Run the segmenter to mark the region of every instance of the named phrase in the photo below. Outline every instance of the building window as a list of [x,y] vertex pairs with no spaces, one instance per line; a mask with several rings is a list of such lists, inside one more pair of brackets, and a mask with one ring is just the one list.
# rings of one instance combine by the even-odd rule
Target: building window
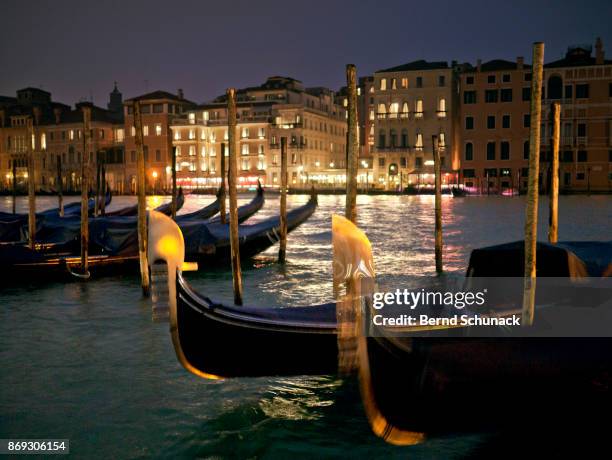
[[573,162],[573,153],[571,150],[570,150],[563,151],[563,152],[561,161],[570,163]]
[[421,168],[423,164],[423,158],[421,157],[415,157],[415,168]]
[[441,117],[445,117],[446,115],[446,102],[445,98],[440,98],[438,102],[438,116]]
[[490,129],[495,129],[495,117],[494,115],[490,115],[488,116],[487,117],[487,128]]
[[161,136],[162,132],[162,127],[159,123],[155,125],[155,132],[156,136]]
[[577,136],[580,137],[584,137],[587,135],[586,132],[586,124],[584,123],[578,123],[577,126]]
[[463,172],[463,177],[466,178],[474,178],[475,176],[475,170],[473,169],[464,169]]
[[512,102],[512,89],[510,88],[503,88],[505,89],[501,89],[501,102]]
[[523,127],[528,128],[526,127],[530,127],[531,123],[530,122],[530,114],[524,114],[523,119]]
[[264,127],[260,127],[258,130],[258,138],[261,139],[265,139],[265,129]]
[[464,91],[464,104],[475,104],[476,102],[476,91]]
[[188,137],[190,140],[194,140],[196,138],[195,129],[191,129],[190,128]]
[[469,142],[468,141],[465,145],[465,160],[468,161],[472,161],[473,159],[473,143]]
[[528,160],[530,155],[530,146],[529,141],[524,141],[523,148],[523,156],[525,160]]
[[156,155],[155,160],[156,162],[160,162],[161,160],[161,152],[158,148],[156,151]]
[[40,144],[41,150],[46,150],[47,147],[46,142],[46,134],[44,133],[41,134]]
[[69,133],[69,138],[70,140],[74,140],[74,130],[70,130]]
[[242,162],[242,170],[245,171],[249,170],[249,160],[247,159],[243,159]]
[[396,90],[397,89],[397,85],[396,78],[392,78],[391,81],[391,88],[392,90]]
[[397,145],[397,136],[396,131],[395,129],[391,129],[390,132],[390,146],[392,147],[396,147]]
[[495,160],[495,142],[489,142],[487,143],[486,152],[486,159],[489,160]]
[[474,77],[472,76],[467,76],[466,79],[466,83],[467,85],[471,85],[474,84]]
[[445,134],[442,132],[439,133],[438,141],[438,145],[440,149],[444,149],[446,147],[445,140]]
[[509,160],[510,158],[510,143],[507,141],[502,141],[500,145],[500,159],[503,160]]
[[584,172],[577,172],[576,177],[577,180],[583,180],[585,179],[585,175]]
[[241,137],[244,138],[249,138],[249,128],[247,127],[243,127],[241,131]]
[[507,83],[509,83],[511,81],[511,77],[510,74],[503,74],[502,77],[502,82]]
[[378,147],[382,149],[383,148],[384,148],[386,144],[386,140],[385,133],[382,129],[379,133],[379,138]]
[[416,79],[416,87],[418,88],[422,88],[423,84],[423,80],[421,76],[417,76]]
[[583,150],[579,150],[577,153],[577,161],[580,162],[588,162],[587,151]]
[[485,90],[485,102],[488,103],[497,103],[498,101],[498,90]]
[[149,127],[148,125],[144,125],[143,128],[143,134],[144,136],[148,136],[149,134]]
[[401,133],[401,147],[403,148],[407,148],[408,146],[408,137],[406,129],[403,129]]
[[258,154],[260,155],[264,155],[264,145],[260,144],[258,147]]
[[527,87],[523,87],[525,88],[522,88],[522,101],[530,101],[531,99],[531,88]]
[[206,146],[201,146],[201,156],[204,157],[206,156]]
[[382,91],[386,91],[387,87],[387,82],[386,78],[381,78],[380,83],[380,90]]
[[153,104],[153,113],[162,113],[163,111],[163,104],[159,103],[155,104]]
[[401,87],[404,88],[408,88],[408,78],[404,77],[401,80]]
[[532,79],[532,73],[530,72],[526,72],[524,75],[524,80],[527,81],[531,81]]
[[[136,152],[134,151],[129,152],[131,153],[131,161],[132,163],[136,162]],[[72,153],[71,151],[70,153]]]
[[241,149],[242,156],[243,155],[249,155],[249,145],[247,144],[242,144]]
[[444,87],[445,85],[445,77],[444,75],[440,75],[439,77],[438,75],[438,86],[440,87]]
[[194,145],[190,145],[192,146],[189,146],[189,156],[195,156],[196,154],[196,150]]
[[423,140],[422,133],[417,133],[416,136],[416,141],[415,148],[418,150],[422,150],[423,148]]
[[195,124],[195,112],[194,114],[193,112],[188,114],[188,118],[189,124]]
[[496,78],[495,75],[488,75],[487,78],[487,83],[492,84],[494,84],[496,82]]
[[470,116],[469,116],[465,118],[465,128],[466,130],[470,130],[474,129],[474,117]]
[[177,129],[174,133],[174,140],[180,140],[181,138],[181,134],[180,130]]
[[502,118],[502,128],[507,129],[511,128],[510,127],[510,115],[503,115]]
[[422,99],[418,99],[416,102],[415,107],[415,117],[418,118],[422,118],[423,116],[423,101]]
[[589,84],[577,84],[576,87],[576,98],[579,99],[589,98]]

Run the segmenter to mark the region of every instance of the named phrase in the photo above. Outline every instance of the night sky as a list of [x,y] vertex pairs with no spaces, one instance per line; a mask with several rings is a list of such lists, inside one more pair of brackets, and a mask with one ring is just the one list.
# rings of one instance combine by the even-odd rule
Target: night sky
[[546,42],[545,61],[562,57],[568,45],[579,43],[593,44],[597,35],[602,37],[608,58],[612,58],[612,4],[611,0],[591,1],[539,1],[507,0],[502,2],[480,1],[381,0],[374,2],[325,0],[289,1],[226,0],[213,2],[204,0],[92,1],[48,1],[6,0],[0,5],[0,95],[14,96],[17,89],[28,86],[41,87],[53,94],[53,99],[70,104],[92,97],[96,104],[105,106],[114,80],[126,98],[158,89],[174,92],[182,87],[186,98],[201,103],[223,92],[229,86],[241,87],[260,84],[269,75],[291,76],[303,81],[306,86],[325,86],[336,89],[343,84],[345,63],[356,63],[360,75],[417,59],[470,61],[503,58],[513,60],[521,54],[530,62],[532,41]]

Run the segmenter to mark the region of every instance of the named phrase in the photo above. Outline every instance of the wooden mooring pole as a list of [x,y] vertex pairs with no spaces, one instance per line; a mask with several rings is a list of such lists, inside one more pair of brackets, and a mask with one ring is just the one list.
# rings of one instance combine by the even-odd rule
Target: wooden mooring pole
[[140,106],[140,101],[135,101],[133,110],[135,133],[135,139],[137,154],[137,181],[138,203],[138,229],[139,257],[141,277],[141,284],[143,296],[148,297],[150,293],[150,289],[149,270],[147,256],[147,222],[146,199],[146,187],[145,164],[143,140],[143,130]]
[[106,174],[105,163],[105,159],[104,157],[101,169],[101,178],[102,186],[101,184],[102,195],[101,193],[102,197],[100,204],[100,213],[103,217],[105,214],[106,199],[107,187]]
[[100,207],[101,185],[101,165],[97,156],[96,157],[96,190],[95,194],[94,215],[95,217],[99,216],[100,212]]
[[[228,88],[227,93],[228,131],[229,155],[228,181],[229,191],[230,226],[231,261],[234,293],[234,301],[235,305],[242,305],[242,283],[239,246],[239,227],[237,207],[237,157],[236,134],[236,111],[235,88]],[[224,152],[221,153],[223,158]]]
[[439,275],[443,272],[442,251],[443,247],[442,226],[441,197],[441,164],[438,140],[438,136],[433,135],[432,140],[434,167],[435,185],[435,263],[436,271]]
[[89,221],[88,208],[89,172],[90,127],[91,125],[91,107],[82,106],[83,120],[83,149],[81,157],[81,268],[80,266],[81,275],[87,276],[88,272],[88,256],[89,234],[89,229],[88,225]]
[[176,162],[176,146],[172,146],[171,151],[171,170],[172,178],[171,176],[172,186],[172,191],[171,189],[172,197],[172,219],[176,219],[177,205],[177,185]]
[[552,155],[551,164],[551,186],[549,200],[549,221],[548,238],[549,242],[555,244],[558,240],[558,204],[559,182],[559,156],[560,134],[560,129],[561,107],[559,102],[554,102],[551,107],[553,126],[553,130],[551,142],[551,151]]
[[28,224],[28,231],[29,245],[32,250],[35,246],[36,220],[36,209],[35,186],[35,169],[34,160],[35,138],[33,120],[28,120],[28,128],[29,139],[27,139],[28,149],[27,172],[28,170],[28,203],[29,207]]
[[17,159],[13,158],[12,163],[12,213],[16,215],[16,207],[17,191],[16,160]]
[[63,196],[63,192],[62,169],[62,159],[61,154],[58,154],[56,163],[57,167],[57,186],[58,202],[59,216],[64,218]]
[[220,169],[221,179],[219,192],[220,212],[221,223],[226,225],[226,184],[226,165],[225,152],[226,148],[225,143],[221,143],[220,164]]
[[358,164],[359,146],[358,131],[357,106],[356,66],[349,63],[346,67],[346,75],[348,94],[348,99],[347,108],[348,112],[347,125],[347,154],[346,211],[346,218],[356,225],[357,211],[356,205],[357,193],[357,182]]
[[280,224],[279,247],[279,252],[278,259],[279,263],[285,263],[286,257],[287,233],[287,188],[288,184],[287,159],[287,139],[284,135],[280,140],[281,142],[280,146],[281,150],[281,169],[280,176],[281,174],[280,197]]
[[530,111],[529,168],[526,207],[525,230],[525,262],[523,300],[521,325],[526,326],[533,324],[535,305],[537,233],[539,165],[540,149],[540,137],[542,82],[544,51],[544,45],[541,41],[533,44],[533,60]]

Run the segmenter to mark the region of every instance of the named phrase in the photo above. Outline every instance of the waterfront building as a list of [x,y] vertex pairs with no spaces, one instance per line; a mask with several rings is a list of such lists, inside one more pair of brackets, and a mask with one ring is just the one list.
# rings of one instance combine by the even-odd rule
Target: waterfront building
[[[37,88],[25,88],[17,91],[17,98],[3,97],[0,101],[0,165],[3,190],[8,190],[12,185],[13,165],[15,165],[17,187],[25,191],[29,180],[27,167],[30,151],[33,155],[35,175],[34,179],[36,189],[55,189],[57,185],[58,169],[58,159],[61,159],[61,168],[62,188],[67,191],[74,191],[80,188],[81,163],[83,152],[89,156],[91,170],[95,172],[98,162],[105,164],[110,187],[116,188],[116,178],[122,174],[123,166],[123,121],[121,111],[108,110],[87,102],[77,103],[74,109],[67,105],[52,101],[50,93]],[[90,149],[86,152],[84,143],[82,105],[91,107],[91,138]],[[116,87],[113,93],[116,100],[121,97]]]
[[176,120],[184,116],[188,111],[197,105],[193,102],[185,99],[183,91],[179,89],[176,94],[159,90],[128,99],[123,104],[125,124],[124,128],[125,132],[124,146],[125,150],[124,171],[125,179],[125,193],[136,193],[137,158],[133,110],[133,103],[137,101],[140,103],[143,132],[143,146],[145,162],[146,189],[151,192],[160,192],[171,188],[171,159],[172,137],[170,126]]
[[[269,77],[266,82],[259,86],[237,90],[237,111],[238,185],[242,187],[252,187],[259,181],[270,187],[278,187],[280,183],[280,144],[283,137],[287,139],[289,187],[304,188],[314,184],[324,187],[343,182],[345,178],[346,156],[346,111],[335,99],[335,94],[327,88],[305,88],[300,81],[289,77]],[[171,124],[173,146],[177,147],[177,174],[179,184],[187,188],[217,187],[220,182],[221,146],[225,144],[227,156],[227,96],[222,95],[210,102],[189,109]]]
[[[550,118],[552,102],[561,102],[560,171],[560,190],[569,192],[610,191],[612,182],[612,61],[605,59],[602,41],[597,39],[594,57],[589,45],[570,46],[564,58],[544,65],[542,105],[540,186],[543,191],[547,190],[550,179],[551,140],[552,126]],[[522,191],[526,189],[528,171],[531,69],[520,56],[515,62],[496,60],[465,67],[460,76],[460,91],[461,183],[484,193],[503,193],[512,189]]]
[[391,190],[408,188],[433,187],[433,145],[432,136],[436,135],[439,143],[444,184],[452,182],[459,167],[458,154],[455,140],[458,109],[457,102],[456,71],[445,62],[429,62],[420,60],[375,72],[373,85],[374,103],[368,107],[368,120],[374,118],[373,132],[371,126],[369,136],[374,136],[373,161],[373,172],[376,187]]

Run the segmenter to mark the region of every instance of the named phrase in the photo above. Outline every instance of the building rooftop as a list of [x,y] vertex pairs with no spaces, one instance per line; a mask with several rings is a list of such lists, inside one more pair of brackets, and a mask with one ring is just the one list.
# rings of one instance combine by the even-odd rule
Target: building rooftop
[[445,69],[449,69],[447,61],[438,61],[430,62],[423,60],[417,60],[401,65],[377,71],[376,73],[387,73],[392,72],[411,71],[428,70]]
[[184,102],[188,103],[193,104],[193,102],[185,99],[180,95],[175,94],[165,91],[161,90],[157,90],[152,92],[130,98],[125,100],[124,103],[136,101],[151,100],[173,100],[179,102]]
[[599,64],[597,62],[597,57],[591,56],[592,50],[591,45],[578,45],[576,46],[569,47],[564,58],[545,64],[544,67],[548,68],[571,67],[577,67],[597,65],[607,65],[612,64],[612,60],[607,60],[603,59],[603,51],[601,51],[601,60]]

